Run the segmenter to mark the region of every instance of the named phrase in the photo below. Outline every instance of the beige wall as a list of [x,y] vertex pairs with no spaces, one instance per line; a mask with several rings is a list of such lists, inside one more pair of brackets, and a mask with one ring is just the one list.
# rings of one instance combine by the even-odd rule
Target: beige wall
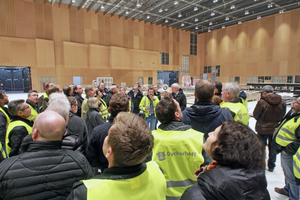
[[[112,76],[117,86],[124,82],[130,85],[138,81],[138,77],[144,77],[144,83],[148,83],[148,77],[152,77],[155,84],[157,79],[157,70],[167,70],[178,71],[182,61],[181,54],[189,54],[190,44],[190,32],[174,29],[159,25],[135,21],[118,16],[104,15],[100,12],[96,14],[94,10],[79,9],[61,4],[60,8],[56,2],[52,8],[51,2],[40,0],[0,0],[0,42],[1,48],[0,65],[7,66],[31,66],[33,88],[40,90],[40,76],[56,76],[56,83],[62,86],[73,82],[73,76],[83,76],[83,85],[88,85],[97,77]],[[199,67],[201,60],[199,56],[191,56],[192,71],[200,77]],[[159,65],[159,52],[170,52],[170,65]]]
[[[245,83],[246,79],[246,76],[289,76],[300,75],[300,9],[297,10],[260,19],[214,31],[204,34],[205,39],[204,52],[204,66],[208,66],[221,65],[221,71],[220,78],[215,79],[224,82],[228,82],[230,77],[240,77],[241,83]],[[203,67],[201,70],[203,74]]]

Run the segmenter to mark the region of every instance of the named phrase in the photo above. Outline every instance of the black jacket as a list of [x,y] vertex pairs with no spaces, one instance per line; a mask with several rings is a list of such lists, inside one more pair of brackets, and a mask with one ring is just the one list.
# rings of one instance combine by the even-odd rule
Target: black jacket
[[82,103],[84,100],[84,99],[81,95],[74,91],[72,95],[73,96],[76,98],[78,106],[78,109],[76,115],[79,117],[81,117],[81,111]]
[[185,94],[184,94],[182,89],[180,88],[178,92],[178,95],[177,93],[175,97],[175,93],[172,93],[173,98],[180,104],[181,111],[184,111],[186,108],[187,103],[186,102],[186,98]]
[[[146,164],[142,163],[137,165],[129,167],[114,167],[105,169],[104,172],[92,178],[95,179],[109,179],[113,180],[126,179],[130,179],[138,176],[142,174],[147,168]],[[78,182],[74,184],[73,189],[68,198],[66,199],[71,200],[86,200],[87,198],[87,189],[85,186],[82,182]]]
[[112,125],[114,118],[113,116],[110,116],[107,123],[102,124],[94,128],[90,137],[90,140],[87,149],[87,154],[86,156],[88,160],[92,167],[98,168],[102,171],[108,167],[108,162],[106,158],[103,153],[102,149],[105,138],[108,134],[108,131]]
[[37,113],[40,113],[40,110],[38,106],[38,103],[34,104],[36,105],[32,104],[27,98],[26,103],[28,104],[34,109],[35,109]]
[[142,101],[143,95],[142,93],[139,89],[135,97],[134,96],[134,90],[132,90],[128,92],[129,97],[130,96],[132,104],[133,104],[133,108],[131,112],[134,113],[138,114],[140,111],[139,106],[141,99]]
[[[0,112],[0,141],[4,149],[5,147],[5,141],[6,133],[7,119],[5,114],[1,111]],[[8,109],[5,107],[1,107],[8,116],[10,117],[9,112],[8,114]]]
[[154,91],[154,95],[158,97],[159,100],[161,100],[161,94],[158,90],[156,94]]
[[86,154],[86,149],[88,142],[88,133],[86,125],[84,120],[80,117],[76,116],[74,112],[69,112],[69,118],[68,123],[66,127],[66,131],[63,137],[62,144],[62,148],[67,149],[76,150],[82,152],[85,156]]
[[207,139],[208,135],[209,132],[213,131],[224,122],[228,120],[233,118],[231,114],[228,110],[223,109],[218,105],[212,102],[198,102],[192,106],[187,108],[186,110],[182,112],[183,116],[181,120],[183,123],[191,125],[193,129],[201,132],[205,134],[204,135],[205,140]]
[[112,91],[109,91],[105,97],[103,99],[105,102],[107,106],[108,108],[109,106],[109,102],[111,98],[114,94]]
[[26,153],[6,159],[0,164],[0,199],[18,199],[27,200],[37,199],[41,200],[46,199],[54,199],[59,200],[66,199],[70,192],[74,183],[81,180],[90,178],[93,174],[92,169],[85,157],[79,152],[69,150],[61,149],[61,141],[55,141],[51,142],[32,142],[27,144]]
[[[9,134],[9,141],[8,145],[10,146],[11,150],[9,156],[10,157],[18,154],[22,141],[26,136],[30,134],[24,126],[17,126],[11,130]],[[33,121],[29,120],[16,116],[12,116],[12,122],[15,121],[22,121],[32,127],[33,125]]]
[[270,198],[267,188],[267,182],[264,171],[260,169],[258,170],[232,169],[228,167],[219,166],[213,169],[207,171],[203,173],[198,177],[197,184],[186,189],[181,198],[181,200],[205,200],[203,199],[212,200],[269,200]]
[[99,125],[104,124],[105,122],[100,113],[99,114],[99,110],[95,108],[89,108],[89,109],[86,113],[84,118],[85,120],[86,125],[88,130],[88,136],[90,136],[94,128]]

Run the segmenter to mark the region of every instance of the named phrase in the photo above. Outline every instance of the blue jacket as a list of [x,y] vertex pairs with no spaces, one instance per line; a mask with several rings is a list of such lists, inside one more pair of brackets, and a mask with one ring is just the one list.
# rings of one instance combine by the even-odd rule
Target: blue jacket
[[180,120],[184,123],[192,126],[193,129],[198,131],[204,133],[204,137],[206,141],[208,134],[209,132],[213,131],[224,122],[230,119],[233,119],[231,113],[227,110],[223,109],[218,105],[212,102],[197,102],[192,106],[187,108],[182,112],[183,116],[184,117]]

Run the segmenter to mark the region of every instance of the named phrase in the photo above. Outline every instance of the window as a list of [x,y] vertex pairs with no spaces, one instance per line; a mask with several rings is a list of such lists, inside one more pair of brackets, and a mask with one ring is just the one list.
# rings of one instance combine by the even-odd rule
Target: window
[[207,73],[211,73],[211,66],[208,66]]
[[287,79],[287,83],[294,83],[294,77],[292,76],[288,76]]
[[181,70],[182,68],[181,72],[185,73],[189,73],[190,71],[189,62],[190,64],[190,56],[188,55],[182,55],[182,66]]
[[271,80],[271,76],[266,76],[265,75],[264,80]]
[[207,73],[207,68],[209,67],[205,66],[204,69],[204,73]]
[[161,52],[160,53],[160,64],[169,65],[169,53]]
[[217,65],[216,68],[216,77],[220,77],[220,65]]
[[148,77],[148,84],[153,84],[153,77]]
[[190,55],[197,55],[197,34],[195,33],[191,33],[190,36]]
[[258,76],[258,83],[264,83],[264,76]]
[[236,77],[230,77],[229,80],[229,82],[234,82],[235,78]]
[[236,83],[240,83],[240,77],[235,77],[235,81]]

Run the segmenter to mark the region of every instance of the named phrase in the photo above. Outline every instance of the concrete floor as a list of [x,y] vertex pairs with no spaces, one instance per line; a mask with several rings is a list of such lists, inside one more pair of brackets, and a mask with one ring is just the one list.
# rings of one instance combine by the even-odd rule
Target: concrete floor
[[[283,187],[284,185],[284,177],[282,169],[280,163],[280,155],[277,155],[276,167],[275,168],[274,172],[270,172],[266,170],[266,175],[268,183],[268,189],[272,200],[286,200],[289,198],[275,192],[273,187]],[[10,101],[18,99],[26,99],[28,94],[24,93],[13,93],[8,95]],[[252,101],[254,102],[248,102],[248,112],[251,116],[256,105],[257,101]],[[256,120],[252,117],[251,117],[249,122],[249,126],[255,131],[255,126]],[[194,98],[195,97],[191,96],[187,98],[189,102],[193,102]],[[266,159],[267,157],[267,149],[266,147]],[[287,110],[291,109],[288,105]],[[40,96],[44,93],[39,93]]]

